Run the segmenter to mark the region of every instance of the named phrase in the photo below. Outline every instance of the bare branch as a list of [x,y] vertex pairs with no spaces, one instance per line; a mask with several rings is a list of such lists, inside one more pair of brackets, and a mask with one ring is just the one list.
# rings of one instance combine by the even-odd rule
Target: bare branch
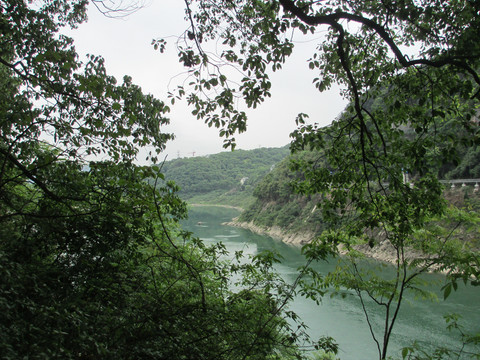
[[92,0],[93,5],[97,8],[97,10],[105,16],[111,18],[123,18],[128,16],[147,6],[145,0],[130,0],[126,1],[122,0]]

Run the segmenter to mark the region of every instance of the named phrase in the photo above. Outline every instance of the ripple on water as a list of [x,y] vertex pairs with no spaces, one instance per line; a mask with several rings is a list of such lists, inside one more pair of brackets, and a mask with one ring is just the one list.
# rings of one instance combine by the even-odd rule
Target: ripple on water
[[[447,331],[443,315],[454,312],[462,314],[468,330],[478,332],[480,324],[480,291],[476,288],[462,288],[458,292],[452,293],[447,301],[431,302],[412,298],[403,303],[392,337],[389,354],[395,358],[401,358],[401,348],[410,345],[416,340],[423,347],[429,349],[439,345],[456,346],[457,336]],[[314,301],[298,296],[290,306],[303,320],[309,328],[308,332],[314,340],[323,335],[331,336],[339,343],[340,349],[339,357],[343,360],[371,359],[378,358],[378,353],[367,324],[358,298],[352,294],[344,298],[326,296],[320,305],[316,305]],[[222,210],[217,213],[211,208],[208,213],[192,213],[193,219],[188,228],[205,241],[213,243],[221,240],[230,252],[241,251],[249,255],[256,255],[259,250],[266,249],[278,251],[285,259],[275,268],[286,281],[293,282],[298,274],[297,268],[304,263],[299,249],[278,242],[268,237],[257,235],[250,232],[221,225],[222,222],[229,221]],[[375,327],[379,329],[383,327],[383,316],[377,312],[371,318]],[[319,264],[325,273],[336,264]],[[199,220],[209,224],[208,228],[194,226]],[[372,303],[368,308],[374,312],[376,308]]]

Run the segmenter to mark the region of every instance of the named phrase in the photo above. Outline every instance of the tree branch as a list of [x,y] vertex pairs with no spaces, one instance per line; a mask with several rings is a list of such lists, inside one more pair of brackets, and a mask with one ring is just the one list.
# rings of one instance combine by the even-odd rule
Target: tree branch
[[[405,68],[417,65],[423,65],[438,68],[448,65],[453,65],[466,71],[472,76],[476,83],[480,85],[480,78],[476,71],[465,62],[462,57],[456,56],[451,56],[436,60],[422,59],[408,60],[399,48],[395,41],[385,28],[385,27],[368,18],[362,16],[341,11],[326,15],[308,15],[303,10],[296,6],[292,0],[278,0],[285,10],[290,12],[305,23],[312,26],[321,25],[329,25],[335,28],[339,25],[339,20],[349,20],[364,25],[377,33],[385,42],[394,54],[398,62]],[[480,91],[473,96],[478,96]]]
[[[1,148],[0,149],[0,153],[2,154],[15,166],[29,179],[34,183],[49,197],[54,200],[59,202],[64,203],[64,199],[53,192],[46,186],[46,184],[41,181],[28,169],[14,156],[10,153]],[[77,198],[69,198],[72,200],[84,200]]]

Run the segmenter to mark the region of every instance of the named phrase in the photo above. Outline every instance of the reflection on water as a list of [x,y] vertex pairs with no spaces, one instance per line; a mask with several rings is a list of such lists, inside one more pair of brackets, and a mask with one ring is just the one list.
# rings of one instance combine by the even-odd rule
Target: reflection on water
[[[444,313],[457,313],[462,315],[466,322],[466,330],[480,332],[480,288],[466,287],[451,294],[447,301],[434,302],[418,300],[411,298],[403,304],[391,338],[390,353],[394,358],[401,358],[401,348],[410,345],[416,341],[426,348],[433,348],[437,346],[456,346],[458,337],[445,329]],[[290,308],[297,313],[308,327],[312,340],[324,335],[333,337],[340,345],[340,355],[341,360],[373,359],[378,357],[375,343],[372,339],[358,298],[353,293],[343,298],[326,296],[318,307],[313,301],[297,296]],[[221,225],[239,214],[238,210],[216,207],[194,207],[189,210],[189,219],[183,223],[185,228],[207,243],[222,242],[231,254],[241,250],[245,254],[254,255],[264,250],[274,250],[285,259],[275,269],[288,281],[293,282],[298,274],[297,269],[304,264],[304,260],[298,247],[285,244],[268,237],[255,234],[247,230]],[[383,315],[378,313],[371,318],[374,326],[382,327]],[[336,265],[331,262],[318,264],[320,271],[328,272]],[[428,280],[438,283],[443,281],[442,275],[430,274]],[[369,303],[368,308],[378,310],[376,305]]]

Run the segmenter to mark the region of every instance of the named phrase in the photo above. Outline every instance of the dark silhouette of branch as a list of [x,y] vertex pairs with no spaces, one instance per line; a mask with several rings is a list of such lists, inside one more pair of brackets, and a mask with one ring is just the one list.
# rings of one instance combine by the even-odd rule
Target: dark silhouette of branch
[[[49,197],[54,200],[59,202],[64,203],[67,198],[59,196],[49,189],[46,184],[39,179],[28,169],[14,156],[10,153],[1,148],[0,149],[0,153],[4,155],[9,162],[10,162],[17,168],[29,179],[36,185]],[[82,201],[82,198],[68,197],[69,201],[70,200]],[[70,207],[67,203],[66,205]]]
[[[467,64],[464,57],[460,56],[448,56],[436,60],[424,59],[425,58],[409,60],[398,47],[395,41],[385,28],[385,27],[370,19],[360,15],[348,13],[342,11],[336,12],[326,15],[308,15],[291,0],[278,0],[286,11],[290,12],[305,23],[312,26],[321,25],[329,25],[338,30],[339,20],[349,20],[364,25],[377,33],[385,42],[394,54],[398,62],[405,68],[417,65],[423,65],[438,68],[448,65],[453,65],[466,71],[472,76],[476,83],[480,85],[480,78],[477,72]],[[473,96],[478,96],[480,91]]]
[[93,5],[95,6],[97,10],[105,16],[111,18],[122,18],[130,15],[145,7],[145,0],[130,0],[126,1],[122,0],[92,0]]
[[[160,247],[156,241],[154,242],[158,250],[168,256],[174,258],[184,264],[187,268],[193,277],[197,280],[200,287],[201,293],[202,310],[204,313],[207,311],[206,294],[205,287],[200,271],[194,266],[189,262],[180,254],[177,256],[171,254],[165,251]],[[174,242],[170,235],[170,233],[164,221],[160,207],[157,197],[157,191],[158,175],[155,179],[154,185],[152,188],[154,204],[156,209],[157,217],[159,220],[164,234],[167,239],[174,249],[179,252],[178,246]]]

